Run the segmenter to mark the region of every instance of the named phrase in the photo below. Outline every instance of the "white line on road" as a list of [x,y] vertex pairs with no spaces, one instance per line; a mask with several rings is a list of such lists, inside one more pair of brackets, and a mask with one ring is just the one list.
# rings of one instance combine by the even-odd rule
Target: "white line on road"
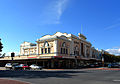
[[120,82],[120,80],[112,80],[116,82]]

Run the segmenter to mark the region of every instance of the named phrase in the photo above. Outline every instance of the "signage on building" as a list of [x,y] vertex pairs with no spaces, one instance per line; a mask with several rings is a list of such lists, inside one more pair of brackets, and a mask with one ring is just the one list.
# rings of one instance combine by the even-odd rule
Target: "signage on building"
[[33,59],[38,57],[28,57],[26,58]]

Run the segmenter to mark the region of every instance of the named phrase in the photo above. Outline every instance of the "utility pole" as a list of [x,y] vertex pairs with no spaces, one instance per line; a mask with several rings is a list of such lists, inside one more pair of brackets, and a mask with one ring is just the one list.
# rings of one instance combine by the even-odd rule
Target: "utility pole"
[[15,59],[13,59],[15,55],[15,53],[13,51],[11,54],[12,62],[12,66],[13,64],[13,60]]

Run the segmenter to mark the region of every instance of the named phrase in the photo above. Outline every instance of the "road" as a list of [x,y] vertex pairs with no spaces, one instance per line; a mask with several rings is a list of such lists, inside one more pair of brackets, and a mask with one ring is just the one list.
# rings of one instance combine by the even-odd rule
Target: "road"
[[5,78],[9,79],[16,80],[24,81],[31,84],[120,84],[120,70],[101,70],[95,69],[97,70],[93,69],[74,69],[76,70],[72,69],[74,70],[50,70],[34,71],[22,71],[18,70],[18,71],[1,70],[0,73],[0,78]]

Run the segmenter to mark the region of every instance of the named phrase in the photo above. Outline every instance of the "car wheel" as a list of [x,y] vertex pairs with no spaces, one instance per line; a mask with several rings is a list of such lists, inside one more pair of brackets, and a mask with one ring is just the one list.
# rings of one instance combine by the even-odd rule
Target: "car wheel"
[[10,70],[11,69],[6,67],[6,70]]
[[12,70],[15,70],[15,67],[12,67]]
[[26,70],[26,68],[23,68],[23,70]]

